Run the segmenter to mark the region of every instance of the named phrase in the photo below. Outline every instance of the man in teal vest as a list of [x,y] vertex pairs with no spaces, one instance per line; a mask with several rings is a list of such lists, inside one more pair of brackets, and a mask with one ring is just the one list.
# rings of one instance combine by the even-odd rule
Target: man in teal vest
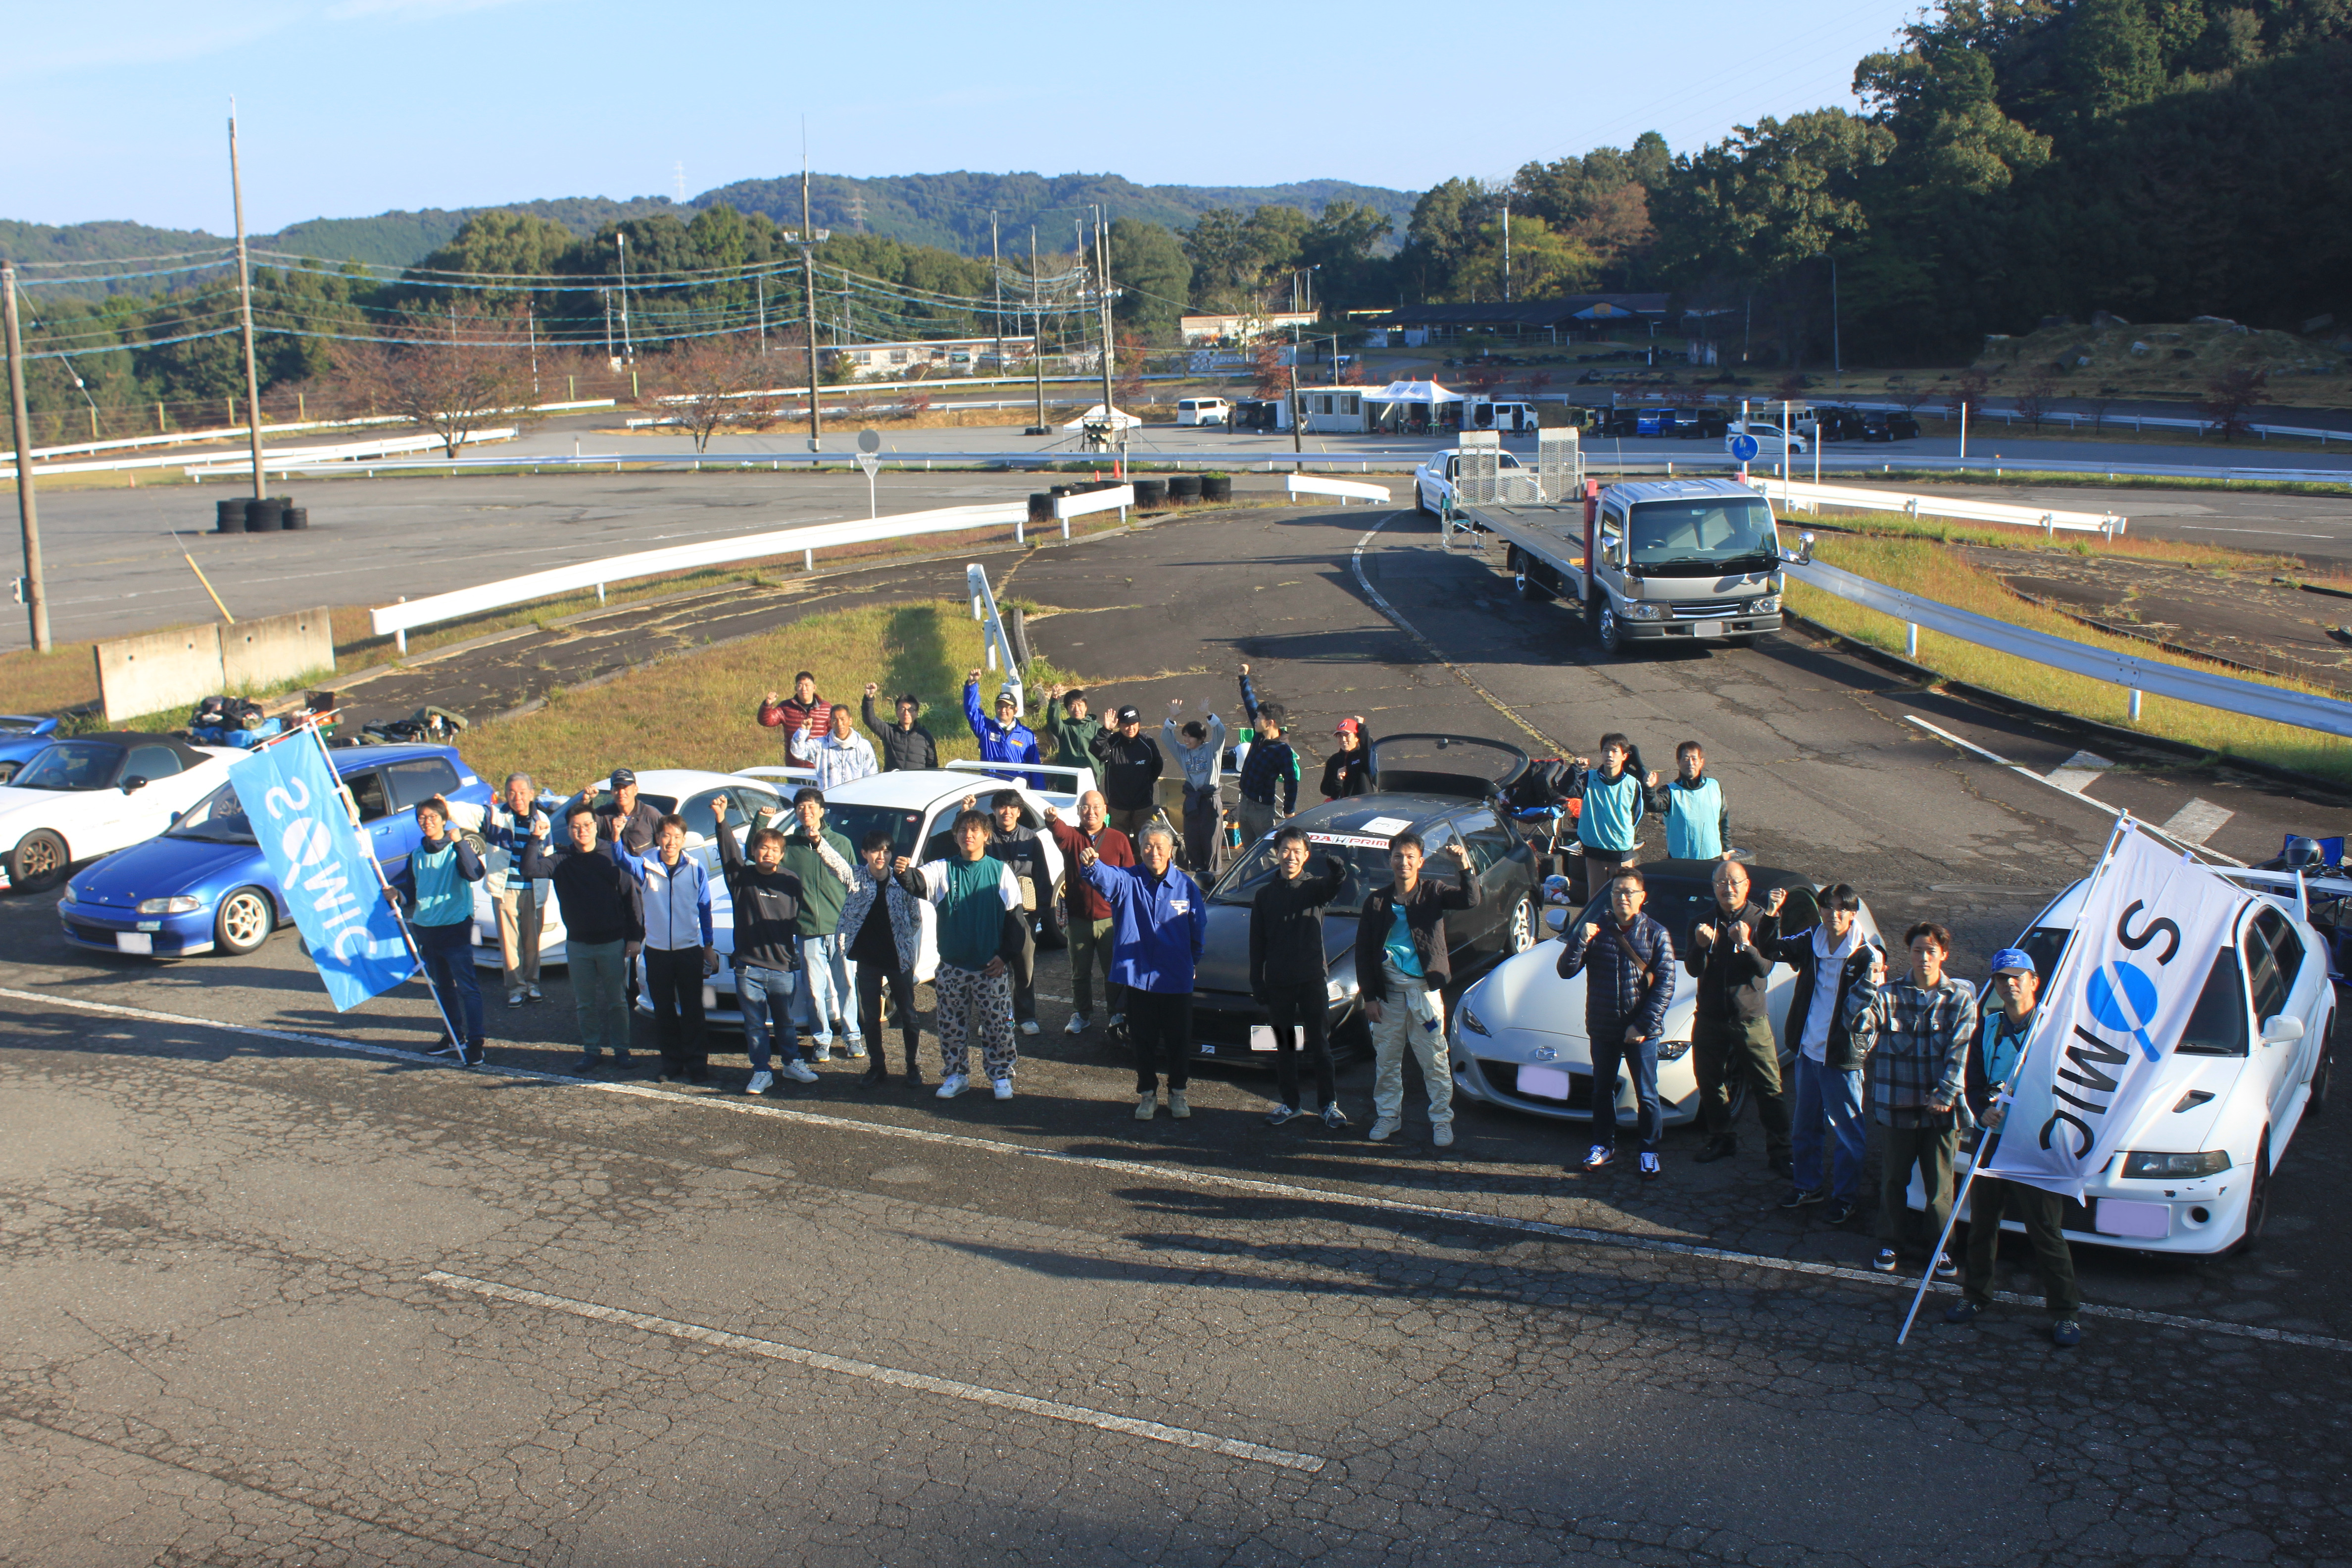
[[391,887],[394,904],[405,904],[411,931],[451,1036],[451,1044],[436,1054],[457,1055],[465,1066],[479,1065],[483,1059],[483,1002],[472,959],[473,886],[487,875],[478,838],[451,826],[449,803],[436,795],[414,808],[422,838]]
[[1678,776],[1663,784],[1655,771],[1647,775],[1648,805],[1665,818],[1668,856],[1674,859],[1720,860],[1727,856],[1727,807],[1721,782],[1706,774],[1705,753],[1698,741],[1685,741],[1677,747]]
[[1646,802],[1646,792],[1634,764],[1632,742],[1622,733],[1612,732],[1601,736],[1598,766],[1586,758],[1576,758],[1583,805],[1578,820],[1578,837],[1582,847],[1587,895],[1599,894],[1621,867],[1633,865],[1638,847],[1638,830]]

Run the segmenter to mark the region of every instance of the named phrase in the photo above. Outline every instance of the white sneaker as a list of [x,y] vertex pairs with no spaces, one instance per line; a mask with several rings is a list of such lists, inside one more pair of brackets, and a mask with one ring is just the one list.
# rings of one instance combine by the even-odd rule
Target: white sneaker
[[993,1097],[999,1100],[1008,1100],[1013,1098],[1013,1088],[1012,1079],[1008,1077],[992,1079]]
[[755,1072],[751,1075],[748,1083],[746,1092],[752,1094],[761,1094],[768,1091],[772,1088],[774,1081],[773,1072],[762,1069]]
[[1073,1014],[1066,1025],[1065,1034],[1075,1036],[1084,1033],[1089,1026],[1087,1016],[1081,1014]]
[[1179,1089],[1170,1089],[1168,1099],[1171,1118],[1177,1120],[1187,1120],[1192,1114],[1186,1091]]
[[952,1100],[961,1094],[968,1086],[968,1076],[962,1073],[955,1073],[945,1077],[937,1092],[937,1099]]
[[1024,1019],[1020,1021],[1017,1026],[1021,1034],[1030,1037],[1034,1037],[1040,1035],[1040,1026],[1034,1019]]
[[542,1001],[543,997],[540,988],[534,984],[526,988],[526,994],[529,1001],[535,1002]]
[[1442,1148],[1451,1147],[1454,1142],[1454,1134],[1450,1123],[1439,1123],[1433,1128],[1433,1142],[1435,1147]]
[[804,1061],[796,1059],[784,1065],[782,1071],[788,1077],[800,1083],[814,1083],[820,1081],[820,1076]]
[[1374,1142],[1384,1142],[1398,1131],[1401,1124],[1399,1119],[1385,1116],[1377,1118],[1367,1132],[1368,1140]]
[[865,1059],[868,1054],[863,1037],[850,1037],[846,1043],[846,1055],[849,1060],[856,1060]]

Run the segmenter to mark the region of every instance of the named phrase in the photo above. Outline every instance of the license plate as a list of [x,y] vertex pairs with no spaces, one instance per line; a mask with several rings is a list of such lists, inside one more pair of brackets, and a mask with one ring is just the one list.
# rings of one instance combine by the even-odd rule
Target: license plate
[[115,938],[119,952],[152,955],[153,949],[153,933],[136,931],[118,931]]
[[1693,635],[1698,638],[1721,637],[1725,634],[1726,623],[1720,620],[1706,620],[1694,623],[1692,627]]
[[1570,1097],[1570,1077],[1566,1071],[1553,1068],[1523,1065],[1518,1070],[1517,1086],[1519,1093],[1527,1096],[1565,1101]]

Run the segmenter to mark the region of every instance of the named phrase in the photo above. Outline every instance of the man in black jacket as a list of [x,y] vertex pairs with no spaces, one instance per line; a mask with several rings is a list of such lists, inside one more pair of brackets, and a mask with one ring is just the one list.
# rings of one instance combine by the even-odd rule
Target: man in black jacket
[[1372,892],[1360,915],[1356,944],[1357,974],[1375,1050],[1374,1121],[1367,1134],[1375,1142],[1392,1137],[1402,1124],[1403,1058],[1409,1048],[1420,1064],[1428,1095],[1433,1144],[1442,1148],[1453,1144],[1451,1073],[1441,991],[1452,980],[1444,912],[1476,908],[1482,896],[1466,848],[1457,840],[1445,847],[1460,871],[1458,887],[1422,878],[1426,844],[1410,829],[1391,839],[1391,885]]
[[1608,910],[1600,921],[1563,929],[1557,973],[1565,980],[1584,972],[1586,1026],[1591,1058],[1591,1142],[1582,1168],[1596,1173],[1613,1161],[1616,1121],[1616,1085],[1622,1066],[1632,1070],[1639,1122],[1641,1179],[1647,1183],[1660,1178],[1659,1146],[1663,1132],[1663,1113],[1657,1088],[1657,1056],[1666,1010],[1674,995],[1675,957],[1668,932],[1641,911],[1646,897],[1645,881],[1637,868],[1620,867],[1608,886]]
[[615,1068],[630,1067],[631,1013],[624,981],[627,948],[645,935],[641,889],[635,877],[619,862],[617,852],[626,820],[618,815],[601,818],[584,801],[572,807],[565,823],[569,844],[559,851],[546,837],[532,839],[523,859],[524,877],[551,879],[564,923],[568,977],[575,1000],[583,1052],[573,1071],[592,1071],[608,1047]]
[[770,826],[751,833],[751,859],[748,863],[726,821],[730,797],[720,795],[710,802],[723,875],[733,903],[731,963],[751,1074],[745,1092],[761,1095],[774,1088],[771,1047],[780,1046],[785,1075],[805,1084],[820,1078],[801,1058],[792,1008],[799,952],[797,926],[804,896],[801,876],[782,866],[785,837]]
[[[1797,972],[1784,1026],[1794,1079],[1792,1100],[1792,1190],[1780,1206],[1790,1210],[1827,1202],[1824,1220],[1833,1226],[1844,1224],[1855,1212],[1866,1146],[1863,1112],[1864,1072],[1867,1056],[1843,1024],[1851,990],[1866,977],[1880,949],[1867,940],[1859,921],[1860,897],[1849,885],[1839,883],[1819,893],[1820,924],[1811,931],[1780,937],[1765,951]],[[1824,1119],[1836,1141],[1826,1182],[1822,1170]],[[1787,891],[1775,889],[1765,902],[1766,914],[1778,917]]]
[[1326,910],[1343,887],[1349,867],[1336,855],[1325,854],[1321,875],[1308,876],[1311,845],[1305,830],[1292,825],[1278,831],[1274,850],[1279,874],[1260,888],[1253,899],[1250,930],[1251,994],[1270,1011],[1281,1103],[1266,1120],[1278,1128],[1299,1116],[1297,1052],[1299,1037],[1317,1075],[1318,1101],[1324,1124],[1336,1130],[1348,1124],[1337,1102],[1333,1068],[1325,1033],[1328,973],[1323,925]]
[[1696,924],[1683,966],[1697,981],[1692,1048],[1700,1097],[1700,1121],[1708,1141],[1694,1157],[1698,1163],[1711,1163],[1737,1152],[1737,1138],[1730,1112],[1730,1088],[1744,1078],[1764,1131],[1769,1169],[1785,1178],[1790,1173],[1789,1110],[1780,1074],[1776,1045],[1768,1012],[1766,983],[1774,963],[1763,948],[1778,939],[1778,921],[1750,900],[1750,879],[1744,866],[1729,860],[1719,862],[1712,879],[1719,913],[1714,921]]
[[876,736],[883,771],[931,770],[939,767],[936,741],[928,730],[916,722],[922,704],[913,693],[903,693],[895,700],[896,722],[887,726],[878,722],[875,704],[879,686],[869,681],[865,688],[861,706],[862,718],[868,731]]
[[1013,1006],[1016,1030],[1024,1036],[1037,1036],[1034,981],[1035,946],[1034,922],[1038,911],[1049,911],[1053,891],[1038,831],[1022,824],[1023,798],[1017,791],[1003,790],[992,797],[992,831],[987,853],[1011,868],[1023,892],[1021,954],[1013,964]]
[[1100,773],[1099,783],[1110,809],[1110,825],[1132,838],[1152,819],[1158,809],[1156,787],[1166,763],[1156,741],[1141,733],[1141,713],[1131,705],[1120,707],[1115,717],[1115,728],[1097,737],[1092,744]]

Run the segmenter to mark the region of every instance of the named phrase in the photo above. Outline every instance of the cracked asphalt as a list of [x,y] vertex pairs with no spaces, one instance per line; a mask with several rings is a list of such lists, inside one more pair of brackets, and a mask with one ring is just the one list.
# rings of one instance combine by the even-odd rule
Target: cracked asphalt
[[[2269,1237],[2247,1256],[2184,1262],[2083,1249],[2086,1342],[2053,1351],[2032,1306],[1952,1331],[1932,1311],[1906,1348],[1891,1342],[1904,1295],[1859,1271],[1869,1238],[1782,1216],[1759,1153],[1698,1167],[1695,1132],[1669,1135],[1665,1182],[1566,1174],[1580,1130],[1471,1107],[1442,1155],[1414,1115],[1400,1145],[1263,1127],[1271,1083],[1239,1066],[1199,1074],[1191,1122],[1133,1123],[1127,1063],[1095,1035],[1066,1037],[1067,969],[1050,954],[1013,1102],[855,1090],[844,1064],[791,1100],[748,1101],[723,1039],[713,1090],[562,1079],[574,1035],[560,976],[542,1006],[492,1010],[488,1069],[426,1063],[432,1006],[415,985],[338,1017],[288,937],[245,959],[158,966],[64,949],[50,899],[0,898],[0,1563],[1656,1563],[1801,1564],[2352,1563],[2343,1430],[2352,1329],[2341,1238],[2347,1141],[2341,1119],[2308,1121],[2279,1169]],[[997,585],[1064,611],[1032,623],[1039,650],[1149,711],[1173,695],[1232,709],[1231,666],[1244,658],[1317,742],[1338,716],[1588,747],[1609,726],[1658,750],[1702,735],[1757,858],[1854,879],[1885,923],[1931,912],[1955,925],[1973,963],[2087,863],[2107,825],[2096,810],[1918,730],[1914,715],[2046,772],[2073,741],[1928,692],[1793,637],[1739,652],[1615,663],[1409,516],[1358,510],[1214,515],[1003,560]],[[2192,795],[2232,811],[2214,845],[2246,856],[2332,804],[2146,758],[2090,787],[2145,813]],[[1319,1459],[1303,1469],[1143,1434],[1137,1422]],[[877,567],[838,592],[930,594],[929,568]],[[1340,1100],[1363,1125],[1369,1068],[1344,1069]],[[1355,578],[1360,567],[1429,647],[1381,616]]]

